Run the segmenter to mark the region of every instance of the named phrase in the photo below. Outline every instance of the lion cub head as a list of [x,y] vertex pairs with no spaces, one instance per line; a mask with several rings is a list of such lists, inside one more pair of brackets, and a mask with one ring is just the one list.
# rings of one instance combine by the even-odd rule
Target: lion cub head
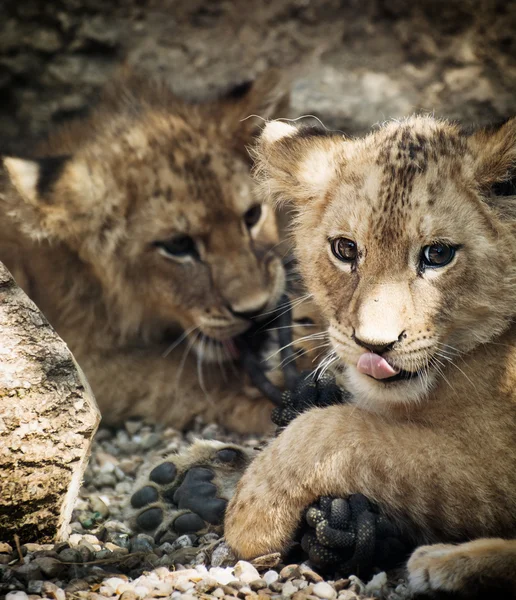
[[516,119],[500,127],[467,133],[455,125],[428,117],[413,117],[401,122],[388,123],[363,139],[349,140],[338,134],[297,128],[282,122],[271,122],[265,127],[256,150],[256,172],[266,196],[293,203],[297,214],[293,232],[300,267],[307,286],[328,321],[328,331],[334,351],[331,359],[343,370],[348,387],[365,407],[421,400],[439,380],[449,376],[445,373],[451,361],[460,365],[461,355],[491,340],[508,328],[516,312],[516,198],[500,197],[501,182],[508,179],[516,160]]
[[240,86],[226,97],[212,102],[190,103],[178,100],[164,85],[129,74],[112,84],[90,119],[57,132],[32,160],[9,157],[3,160],[14,192],[7,196],[7,213],[18,222],[25,235],[44,244],[58,244],[78,258],[98,284],[112,324],[123,334],[151,335],[178,327],[192,334],[197,350],[201,349],[206,360],[221,354],[219,346],[247,329],[255,316],[274,307],[283,291],[285,278],[281,260],[274,251],[278,238],[273,210],[261,204],[253,194],[246,149],[256,131],[257,123],[250,115],[268,116],[285,107],[285,94],[277,73],[271,71],[253,83]]

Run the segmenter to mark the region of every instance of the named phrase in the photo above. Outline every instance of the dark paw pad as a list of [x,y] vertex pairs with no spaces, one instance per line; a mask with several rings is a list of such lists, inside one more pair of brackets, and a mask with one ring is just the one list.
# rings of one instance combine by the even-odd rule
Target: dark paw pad
[[221,523],[223,519],[227,501],[223,499],[217,498],[217,487],[211,482],[214,477],[214,473],[207,468],[197,467],[189,470],[186,475],[182,483],[176,491],[174,495],[174,503],[181,509],[187,509],[197,514],[208,523],[216,525]]
[[155,507],[146,510],[139,515],[136,520],[138,527],[146,531],[152,531],[159,527],[163,520],[163,511],[160,507]]
[[163,485],[172,483],[175,479],[177,475],[177,469],[175,465],[171,462],[167,461],[159,465],[152,470],[149,476],[150,480],[158,484]]
[[133,494],[130,501],[133,508],[141,508],[158,500],[159,496],[157,489],[151,486],[145,486]]

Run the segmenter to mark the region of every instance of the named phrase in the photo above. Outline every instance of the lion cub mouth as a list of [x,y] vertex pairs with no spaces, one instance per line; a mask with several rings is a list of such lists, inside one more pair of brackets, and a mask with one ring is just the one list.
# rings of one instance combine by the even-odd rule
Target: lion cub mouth
[[385,359],[379,355],[372,352],[366,352],[360,356],[356,367],[359,373],[364,374],[376,380],[386,383],[391,383],[403,380],[407,380],[419,376],[419,371],[412,372],[399,369],[393,366]]

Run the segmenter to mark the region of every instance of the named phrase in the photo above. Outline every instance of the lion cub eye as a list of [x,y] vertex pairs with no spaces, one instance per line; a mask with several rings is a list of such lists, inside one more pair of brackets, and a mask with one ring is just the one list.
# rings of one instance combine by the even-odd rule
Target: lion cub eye
[[259,203],[251,207],[244,215],[244,219],[246,226],[250,229],[259,222],[262,212],[262,207]]
[[353,241],[347,238],[336,238],[330,241],[332,251],[335,257],[344,262],[353,262],[357,259],[358,253],[357,244]]
[[199,257],[196,244],[192,237],[185,235],[181,235],[164,241],[158,241],[153,244],[170,256],[181,257],[191,256],[196,258]]
[[436,268],[444,266],[450,263],[453,259],[456,252],[456,248],[442,243],[437,243],[423,247],[421,259],[422,266],[427,267]]

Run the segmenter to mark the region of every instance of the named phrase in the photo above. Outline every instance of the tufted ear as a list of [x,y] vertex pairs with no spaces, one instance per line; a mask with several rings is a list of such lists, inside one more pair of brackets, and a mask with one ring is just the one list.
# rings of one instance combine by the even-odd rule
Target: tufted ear
[[255,162],[254,174],[263,195],[274,203],[288,202],[299,205],[325,196],[332,182],[338,174],[340,166],[345,159],[346,147],[347,143],[343,135],[309,127],[300,128],[281,121],[271,121],[265,126],[253,151]]
[[85,187],[85,181],[88,176],[86,167],[80,163],[75,163],[70,156],[56,156],[46,158],[30,159],[15,157],[3,157],[3,164],[7,178],[7,186],[0,198],[5,207],[5,212],[18,223],[25,233],[33,239],[52,238],[61,240],[77,236],[89,214],[82,191]]
[[471,134],[467,139],[468,146],[473,155],[475,173],[475,177],[482,189],[486,190],[501,182],[509,181],[516,176],[516,118],[512,118],[499,125],[480,129]]
[[267,120],[280,117],[287,118],[290,96],[290,82],[286,75],[277,69],[270,69],[252,81],[246,81],[232,88],[219,103],[220,125],[222,129],[235,143],[238,149],[243,150],[249,145],[260,132]]

